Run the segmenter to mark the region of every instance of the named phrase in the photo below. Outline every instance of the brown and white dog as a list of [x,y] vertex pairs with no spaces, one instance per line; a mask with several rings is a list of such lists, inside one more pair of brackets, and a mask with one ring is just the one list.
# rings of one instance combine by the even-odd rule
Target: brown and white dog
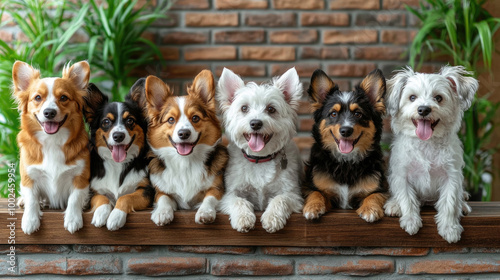
[[40,207],[40,201],[45,200],[50,208],[65,208],[64,226],[72,234],[83,226],[82,210],[86,203],[89,191],[90,161],[90,156],[88,148],[88,136],[84,125],[82,108],[84,104],[84,97],[90,74],[90,68],[88,63],[84,61],[65,66],[61,78],[40,78],[40,72],[24,62],[17,61],[13,66],[14,95],[18,103],[18,108],[21,115],[21,130],[17,138],[20,150],[21,193],[25,209],[22,220],[22,230],[27,234],[31,234],[40,227],[40,218],[42,214]]
[[149,165],[151,183],[156,188],[155,205],[151,219],[156,224],[160,226],[170,223],[174,217],[174,211],[178,209],[191,209],[199,207],[195,217],[195,223],[209,223],[214,221],[216,217],[216,207],[224,192],[224,172],[228,159],[228,154],[226,148],[220,144],[221,136],[221,127],[215,111],[215,85],[212,73],[207,69],[198,74],[189,88],[187,96],[175,96],[168,86],[161,80],[154,76],[147,77],[145,86],[149,124],[147,138],[154,156]]

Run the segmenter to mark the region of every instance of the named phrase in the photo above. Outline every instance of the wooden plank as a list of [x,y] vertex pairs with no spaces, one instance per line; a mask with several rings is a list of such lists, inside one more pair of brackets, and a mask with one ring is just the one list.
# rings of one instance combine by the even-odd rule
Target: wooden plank
[[[16,221],[15,240],[17,244],[93,244],[122,245],[224,245],[247,246],[343,246],[426,247],[500,247],[500,203],[496,202],[485,203],[471,202],[473,212],[461,220],[465,230],[460,241],[455,244],[449,244],[438,235],[434,219],[435,211],[431,208],[422,209],[423,228],[412,237],[401,229],[397,218],[387,217],[372,224],[366,223],[351,210],[337,210],[326,214],[319,221],[306,221],[301,214],[293,214],[284,229],[271,235],[263,230],[258,220],[255,230],[246,233],[239,233],[231,228],[227,215],[218,214],[215,223],[208,225],[199,225],[194,222],[195,211],[179,211],[175,213],[175,219],[171,224],[161,227],[156,226],[150,219],[150,210],[133,213],[129,216],[125,227],[112,233],[105,228],[96,228],[90,224],[93,213],[84,213],[84,227],[72,235],[64,229],[62,211],[45,210],[40,230],[30,235],[25,235],[20,228],[22,215],[22,210],[18,209],[13,217],[9,216],[5,202],[1,202],[0,211],[0,244],[7,244],[9,231],[5,224],[11,221]],[[12,217],[18,220],[7,220]],[[257,214],[259,220],[261,213]]]

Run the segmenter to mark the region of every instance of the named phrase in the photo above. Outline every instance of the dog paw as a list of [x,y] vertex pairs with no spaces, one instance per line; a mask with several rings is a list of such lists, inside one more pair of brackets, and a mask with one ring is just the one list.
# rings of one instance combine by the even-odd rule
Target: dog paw
[[40,216],[35,213],[37,212],[25,212],[22,217],[22,220],[21,227],[24,233],[28,235],[38,230],[40,226]]
[[273,233],[280,230],[286,225],[286,221],[285,217],[281,215],[277,215],[276,213],[273,213],[266,211],[262,214],[261,218],[261,222],[264,229],[269,233]]
[[206,224],[214,222],[216,217],[216,213],[215,209],[213,209],[206,207],[207,208],[200,207],[197,212],[195,218],[195,222],[199,224]]
[[376,221],[383,217],[384,216],[384,212],[381,207],[376,207],[362,206],[356,210],[356,213],[364,220],[371,223]]
[[231,227],[239,232],[244,233],[248,232],[254,228],[255,227],[256,217],[254,213],[250,212],[246,213],[244,213],[239,215],[235,215],[231,220]]
[[66,213],[64,219],[64,225],[65,229],[69,231],[72,234],[83,227],[83,221],[82,214],[80,213]]
[[438,227],[438,231],[439,235],[443,237],[447,242],[451,243],[455,243],[459,241],[461,237],[461,233],[463,232],[463,227],[459,224],[455,225],[453,225]]
[[113,231],[117,230],[124,226],[126,222],[127,213],[119,209],[114,208],[109,217],[108,217],[106,225],[108,229],[108,230]]
[[157,208],[153,210],[152,214],[151,219],[155,224],[159,226],[163,226],[169,224],[174,218],[174,213],[173,209],[159,208]]
[[408,234],[413,235],[417,233],[422,226],[422,221],[420,217],[421,216],[405,216],[400,218],[400,224],[401,228],[407,232]]
[[472,212],[472,209],[471,208],[468,204],[468,203],[464,201],[462,205],[462,212],[464,216],[467,215]]
[[105,226],[109,215],[111,211],[111,206],[108,204],[104,204],[100,206],[94,211],[93,220],[92,218],[91,224],[96,227],[100,227]]
[[303,214],[306,219],[309,220],[317,219],[326,212],[326,207],[324,204],[318,203],[310,203],[305,206],[303,210]]
[[393,217],[400,217],[401,215],[401,210],[399,205],[396,200],[388,200],[384,206],[385,214],[385,215]]

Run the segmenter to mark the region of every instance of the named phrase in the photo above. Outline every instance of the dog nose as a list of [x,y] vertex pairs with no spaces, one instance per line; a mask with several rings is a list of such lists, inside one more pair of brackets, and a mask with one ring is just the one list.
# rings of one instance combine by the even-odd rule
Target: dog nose
[[258,130],[263,127],[263,122],[260,120],[255,120],[255,119],[250,121],[250,127],[254,130]]
[[43,113],[45,117],[45,118],[49,119],[53,119],[56,116],[57,112],[55,109],[45,109]]
[[181,140],[185,140],[189,138],[191,134],[191,131],[188,129],[182,129],[178,131],[178,135]]
[[432,109],[430,107],[426,106],[419,106],[418,109],[418,114],[425,117],[426,116],[430,113],[431,113]]
[[351,136],[353,132],[353,129],[354,128],[345,126],[340,128],[340,133],[343,137],[347,137]]
[[124,140],[125,136],[125,133],[121,132],[114,132],[113,135],[113,140],[118,143],[120,143]]

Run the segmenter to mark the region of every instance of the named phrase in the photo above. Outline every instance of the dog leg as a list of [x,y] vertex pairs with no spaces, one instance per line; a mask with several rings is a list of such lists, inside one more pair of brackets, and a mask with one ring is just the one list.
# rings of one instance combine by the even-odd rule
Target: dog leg
[[34,232],[38,230],[40,226],[40,217],[42,216],[42,212],[40,209],[38,194],[33,190],[33,187],[26,187],[21,184],[21,191],[24,203],[24,212],[22,218],[22,222],[21,227],[24,233],[29,235]]
[[309,220],[316,219],[317,219],[326,212],[327,208],[327,203],[329,204],[325,197],[318,191],[314,191],[307,196],[303,210],[303,214],[305,218]]
[[264,229],[269,233],[273,233],[282,229],[286,224],[287,220],[290,216],[292,212],[291,208],[289,206],[289,200],[290,198],[285,195],[278,195],[271,200],[268,205],[265,211],[261,217],[261,222]]
[[152,187],[145,183],[145,186],[137,188],[135,192],[122,196],[118,199],[115,207],[109,216],[106,225],[108,230],[112,231],[117,230],[125,225],[126,219],[128,214],[137,210],[141,210],[145,209],[152,204],[152,198],[150,194],[153,192]]
[[384,213],[383,207],[386,200],[387,200],[387,196],[382,193],[375,193],[370,195],[364,199],[361,205],[356,212],[361,218],[368,222],[373,222],[378,220],[383,217]]
[[420,202],[417,198],[417,195],[413,187],[406,182],[406,178],[402,176],[393,174],[407,174],[402,170],[392,171],[392,176],[389,177],[390,187],[393,199],[397,201],[399,205],[401,211],[400,224],[401,228],[405,230],[408,234],[413,235],[417,233],[422,226],[422,220],[420,216]]
[[174,219],[174,212],[177,208],[177,204],[174,199],[173,199],[168,195],[164,193],[157,190],[156,196],[155,198],[156,202],[155,207],[152,213],[151,219],[156,225],[161,226],[168,224]]
[[216,208],[218,204],[224,193],[224,188],[223,175],[222,171],[218,176],[216,176],[212,185],[210,189],[206,193],[202,203],[196,214],[195,218],[195,222],[199,224],[205,224],[214,222],[216,217]]
[[253,208],[253,204],[247,200],[243,198],[237,196],[233,194],[226,194],[225,200],[225,211],[223,212],[229,213],[229,217],[231,224],[232,228],[240,232],[245,233],[249,231],[255,227],[256,217]]
[[388,199],[384,206],[385,211],[385,215],[393,217],[401,217],[401,210],[399,205],[397,201],[392,197]]
[[456,178],[460,176],[450,171],[447,182],[440,188],[440,195],[435,207],[437,211],[435,218],[437,225],[438,232],[444,239],[450,243],[454,243],[460,240],[461,234],[463,232],[463,228],[460,224],[460,220],[463,208],[465,204],[463,193],[461,180],[454,180],[451,178]]
[[65,229],[72,233],[73,233],[83,227],[83,220],[82,215],[83,209],[86,205],[89,193],[89,189],[88,185],[84,188],[74,188],[68,199],[68,206],[65,212],[64,219],[64,225]]
[[106,196],[99,194],[97,194],[92,197],[91,202],[91,208],[94,213],[93,218],[91,224],[92,224],[96,227],[101,227],[105,225],[112,208],[109,202],[109,200]]

